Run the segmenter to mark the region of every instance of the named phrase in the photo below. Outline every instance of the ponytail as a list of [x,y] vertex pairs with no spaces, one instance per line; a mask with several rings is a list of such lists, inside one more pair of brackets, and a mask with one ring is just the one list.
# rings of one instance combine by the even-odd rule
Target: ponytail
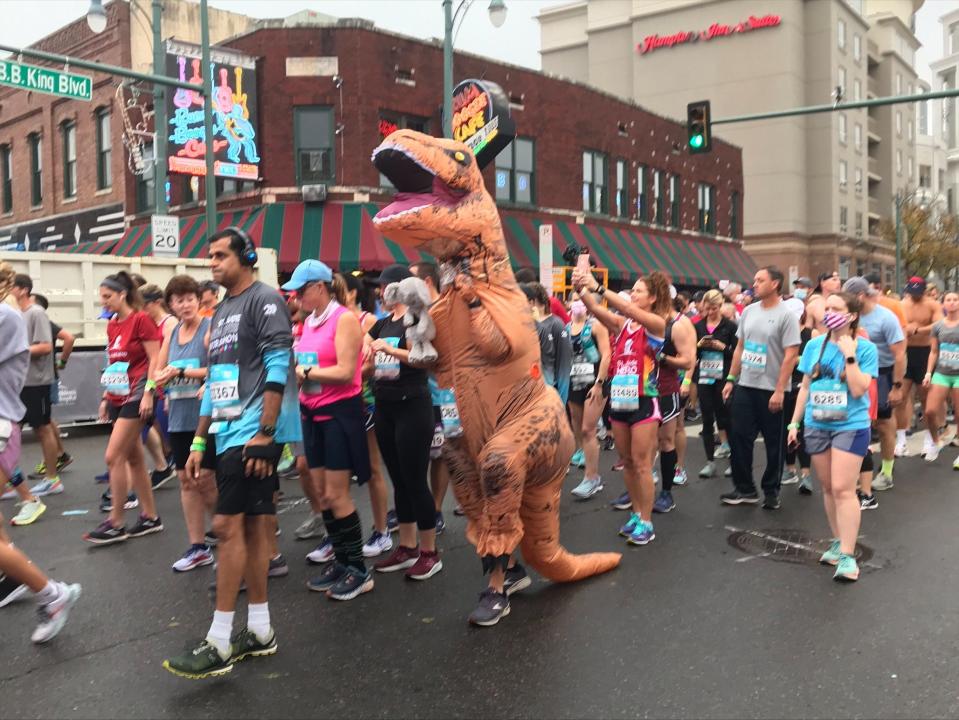
[[348,307],[348,286],[346,281],[341,273],[334,274],[332,282],[326,284],[328,290],[341,306]]
[[121,292],[125,293],[125,299],[128,305],[135,311],[140,311],[143,307],[143,300],[138,288],[130,274],[125,271],[120,271],[114,274],[109,275],[101,282],[101,286],[104,286],[116,292]]

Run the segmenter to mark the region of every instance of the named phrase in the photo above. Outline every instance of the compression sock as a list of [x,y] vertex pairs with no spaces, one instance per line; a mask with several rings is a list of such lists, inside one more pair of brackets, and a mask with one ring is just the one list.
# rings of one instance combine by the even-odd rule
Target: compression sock
[[883,459],[881,463],[881,473],[882,473],[891,478],[893,473],[894,460],[889,460]]
[[232,653],[232,646],[230,640],[233,628],[234,611],[215,611],[213,621],[210,629],[205,639],[213,645],[224,660],[230,657]]
[[323,511],[325,525],[327,534],[333,548],[336,562],[344,566],[347,564],[347,554],[344,545],[342,531],[343,523],[342,519],[334,519],[331,511]]
[[248,618],[247,627],[257,638],[260,642],[265,644],[269,640],[271,632],[270,617],[268,603],[257,604],[251,603],[248,606]]
[[362,551],[363,543],[361,522],[358,513],[355,511],[348,516],[339,520],[342,542],[346,556],[345,564],[364,573],[366,569]]
[[670,492],[672,488],[677,459],[677,451],[674,449],[667,451],[661,451],[660,457],[660,461],[662,477],[661,479],[663,492]]

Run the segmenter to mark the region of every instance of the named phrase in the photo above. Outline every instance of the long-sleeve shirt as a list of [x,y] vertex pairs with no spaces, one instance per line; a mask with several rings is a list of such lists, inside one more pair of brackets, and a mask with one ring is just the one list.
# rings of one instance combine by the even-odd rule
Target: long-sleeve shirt
[[572,344],[565,324],[556,315],[551,315],[543,320],[536,323],[541,349],[541,361],[545,383],[557,389],[564,404],[568,401],[572,364]]

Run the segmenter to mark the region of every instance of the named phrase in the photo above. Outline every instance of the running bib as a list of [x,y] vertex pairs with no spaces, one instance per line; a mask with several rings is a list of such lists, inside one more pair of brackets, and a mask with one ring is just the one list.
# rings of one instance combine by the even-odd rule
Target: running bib
[[[191,378],[182,378],[176,377],[166,385],[166,395],[170,400],[191,399],[196,399],[201,384],[198,380]],[[187,370],[200,368],[200,361],[197,357],[171,361],[170,364],[174,368]]]
[[242,415],[242,403],[240,402],[238,389],[239,369],[236,364],[217,364],[210,367],[209,382],[209,388],[212,405],[212,419],[217,420],[232,420]]
[[571,382],[573,387],[578,390],[590,386],[595,380],[595,367],[592,363],[585,362],[581,363],[573,363],[571,369]]
[[[382,351],[378,351],[375,355],[374,364],[375,364],[374,377],[377,380],[394,380],[398,378],[400,373],[400,362],[398,358]],[[401,339],[397,337],[387,337],[382,339],[393,348],[397,348]]]
[[745,341],[741,361],[743,365],[758,371],[764,371],[767,363],[767,345],[750,341]]
[[959,344],[951,343],[941,343],[938,358],[938,365],[944,369],[949,370],[954,372],[959,371]]
[[[699,379],[702,384],[713,384],[718,380],[722,379],[723,375],[724,359],[723,353],[716,351],[704,351],[700,360],[699,369]],[[745,351],[743,356],[745,359]]]
[[453,438],[461,436],[463,432],[455,396],[454,390],[451,388],[447,389],[440,389],[437,394],[438,404],[440,409],[443,434],[445,438]]
[[442,447],[445,441],[445,436],[443,431],[442,426],[437,426],[434,431],[434,433],[431,445],[431,450],[436,450]]
[[613,376],[611,381],[610,392],[610,406],[612,411],[621,412],[631,412],[639,409],[639,377],[635,374]]
[[[301,366],[316,367],[318,366],[317,354],[312,352],[296,352],[296,364]],[[305,379],[300,387],[304,394],[309,395],[316,395],[322,393],[322,384],[317,380]]]
[[105,388],[106,392],[114,396],[125,397],[130,394],[130,387],[128,371],[129,369],[129,362],[116,362],[107,366],[104,370],[101,376],[101,385]]
[[848,403],[848,397],[846,388],[844,384],[835,380],[821,380],[811,383],[809,401],[813,420],[824,422],[845,422],[848,417],[847,407]]

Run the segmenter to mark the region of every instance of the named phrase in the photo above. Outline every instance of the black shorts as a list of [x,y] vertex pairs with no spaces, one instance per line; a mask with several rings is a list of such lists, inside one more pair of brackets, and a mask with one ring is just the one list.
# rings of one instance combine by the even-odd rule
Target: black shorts
[[[111,423],[115,423],[119,419],[140,419],[140,406],[141,398],[134,401],[127,402],[121,405],[116,405],[112,403],[108,403],[108,415]],[[152,423],[152,418],[149,418],[144,424],[144,428],[147,430]]]
[[[278,487],[278,478],[275,471],[266,478],[247,476],[243,457],[244,447],[231,447],[217,456],[216,476],[218,493],[216,514],[257,516],[262,515],[275,515],[274,494]],[[278,459],[281,446],[276,446]]]
[[927,371],[928,361],[931,350],[930,346],[915,346],[906,348],[907,364],[906,372],[903,378],[910,380],[915,383],[921,385]]
[[661,395],[659,399],[659,403],[661,418],[660,423],[664,424],[674,419],[680,415],[684,407],[684,402],[679,392]]
[[374,416],[375,410],[375,405],[364,405],[365,421],[365,428],[367,432],[373,431],[375,426]]
[[592,386],[591,385],[581,389],[570,389],[569,392],[568,402],[580,405],[585,405],[586,401],[587,395]]
[[[182,431],[180,432],[169,432],[168,437],[172,450],[175,468],[179,470],[184,470],[190,451],[192,440],[195,435],[195,431]],[[201,469],[216,470],[215,435],[209,435],[207,439],[207,448],[201,462]]]
[[610,411],[610,420],[614,423],[619,423],[631,426],[639,424],[657,423],[660,421],[659,398],[653,398],[644,396],[639,398],[639,408],[634,411]]
[[335,471],[344,470],[353,470],[351,458],[349,450],[350,442],[341,424],[334,420],[316,421],[303,417],[302,424],[304,449],[308,467],[312,469],[322,468]]
[[38,386],[23,386],[19,397],[26,407],[26,411],[22,421],[35,429],[48,425],[51,420],[51,385],[42,385]]
[[877,379],[877,416],[879,420],[884,420],[892,417],[892,408],[889,402],[889,394],[892,388],[894,367],[879,368]]

